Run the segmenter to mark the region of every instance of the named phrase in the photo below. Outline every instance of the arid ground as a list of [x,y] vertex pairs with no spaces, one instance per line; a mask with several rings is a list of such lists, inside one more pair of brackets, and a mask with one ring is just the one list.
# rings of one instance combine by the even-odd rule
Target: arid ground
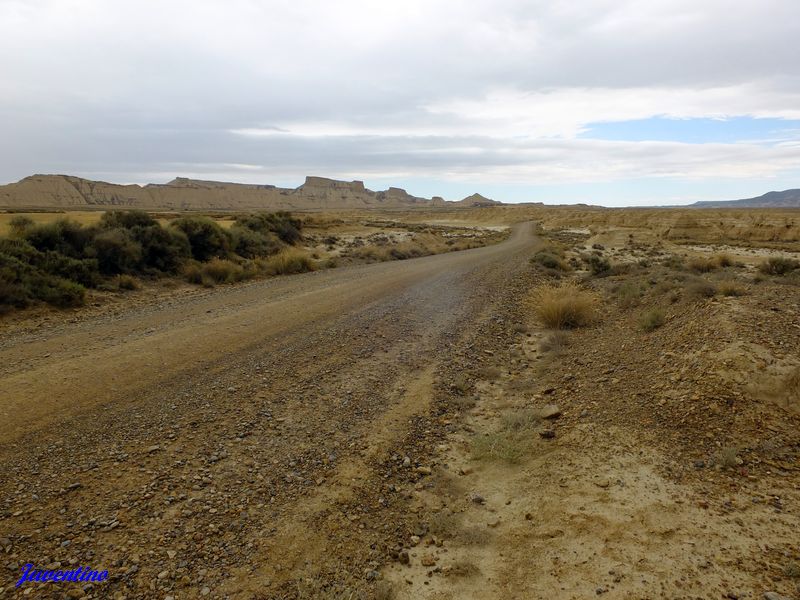
[[[406,598],[410,599],[691,598],[800,598],[800,262],[800,217],[796,211],[612,211],[495,207],[483,209],[381,214],[373,224],[330,215],[304,231],[320,260],[341,259],[338,267],[213,287],[153,284],[128,294],[98,292],[83,309],[34,308],[4,316],[0,327],[0,598]],[[438,238],[458,230],[420,231],[417,226],[510,229],[482,247],[401,260],[385,260],[399,244],[407,256],[410,239],[386,222],[393,219],[441,253]],[[27,562],[50,570],[88,566],[109,570],[109,581],[92,584],[15,583]]]

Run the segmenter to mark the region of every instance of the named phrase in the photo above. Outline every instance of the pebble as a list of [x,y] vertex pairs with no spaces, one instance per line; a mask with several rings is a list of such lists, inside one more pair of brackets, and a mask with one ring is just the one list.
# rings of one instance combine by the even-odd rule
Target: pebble
[[561,410],[557,405],[553,404],[546,404],[540,409],[539,413],[541,418],[546,419],[556,419],[562,415]]

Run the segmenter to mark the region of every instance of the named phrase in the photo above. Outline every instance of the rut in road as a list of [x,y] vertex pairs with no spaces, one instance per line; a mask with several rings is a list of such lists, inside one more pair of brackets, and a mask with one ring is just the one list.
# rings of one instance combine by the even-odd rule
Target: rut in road
[[[491,301],[503,298],[509,280],[529,255],[533,241],[527,228],[521,228],[505,243],[488,248],[327,275],[320,281],[347,281],[348,289],[324,286],[320,293],[341,291],[349,308],[334,296],[328,300],[341,314],[334,315],[311,308],[303,326],[303,306],[294,305],[281,324],[281,314],[263,315],[278,324],[265,335],[247,335],[239,325],[273,307],[267,286],[217,291],[186,311],[205,314],[208,297],[220,316],[205,323],[204,341],[237,339],[234,349],[181,347],[180,358],[196,353],[200,364],[163,369],[133,360],[139,370],[130,396],[119,390],[107,398],[59,407],[59,418],[47,422],[46,413],[33,432],[4,443],[0,449],[3,473],[0,536],[12,540],[9,580],[22,564],[87,564],[110,569],[111,579],[97,596],[158,597],[167,592],[248,597],[274,588],[284,595],[312,560],[334,556],[342,571],[362,569],[367,560],[381,561],[380,550],[362,545],[379,538],[381,529],[321,527],[333,504],[358,497],[359,489],[381,479],[373,465],[429,418],[434,369],[452,358],[453,350],[475,322],[491,313]],[[94,353],[67,352],[66,364],[89,370]],[[90,389],[103,390],[104,363],[94,365],[98,379],[86,384]],[[125,346],[107,338],[96,353],[122,352]],[[36,343],[63,344],[70,336],[69,327],[60,335]],[[159,340],[180,343],[162,321]],[[147,337],[135,336],[128,342],[138,349],[147,345]],[[242,300],[231,309],[223,307],[227,293]],[[42,596],[64,594],[55,588],[41,588]],[[103,323],[97,329],[110,331],[125,324]],[[90,335],[92,323],[80,325],[80,335]],[[4,373],[3,379],[25,378],[23,373]],[[173,331],[182,332],[189,324],[178,322]],[[372,273],[384,279],[370,287]],[[48,381],[37,381],[35,389],[46,389]],[[48,371],[48,361],[31,369]],[[279,301],[291,305],[292,298],[284,295]],[[359,514],[346,519],[358,524]],[[382,525],[390,536],[391,522]]]

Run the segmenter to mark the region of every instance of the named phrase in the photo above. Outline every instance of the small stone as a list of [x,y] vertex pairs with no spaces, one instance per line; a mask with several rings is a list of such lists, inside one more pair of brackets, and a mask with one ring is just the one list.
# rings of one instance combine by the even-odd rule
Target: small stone
[[694,461],[694,467],[697,469],[702,469],[706,467],[705,461],[701,460],[696,460],[698,461]]
[[167,554],[170,559],[174,559],[176,557],[177,553],[177,552],[173,550],[169,550],[168,549]]
[[487,522],[487,526],[491,528],[497,528],[500,523],[500,519],[498,518],[494,518]]
[[164,579],[169,575],[169,571],[165,570],[160,572],[159,572],[157,576],[158,579]]
[[153,453],[158,451],[161,449],[159,445],[154,445],[146,449],[147,454],[148,453]]
[[436,560],[434,556],[430,554],[427,554],[422,557],[421,562],[422,566],[430,567],[435,566],[436,562]]
[[207,596],[209,595],[211,591],[209,587],[206,586],[202,588],[200,592],[201,596]]
[[415,535],[412,535],[410,538],[410,542],[412,546],[416,546],[418,545],[420,541],[420,537]]
[[547,428],[539,430],[539,435],[544,439],[554,439],[556,435],[554,429],[550,428]]
[[424,475],[429,475],[433,472],[432,471],[430,467],[428,467],[421,466],[416,468],[416,470],[419,474]]
[[403,460],[403,467],[408,468],[411,466],[411,461],[410,457],[406,456],[405,456]]
[[484,497],[480,494],[476,492],[472,492],[469,496],[470,501],[477,504],[483,504],[485,501]]
[[540,409],[539,414],[541,418],[546,419],[556,419],[562,415],[561,410],[557,405],[553,404],[547,404]]
[[533,521],[533,515],[529,512],[525,514],[525,520],[531,521],[532,519]]
[[407,550],[401,550],[398,555],[398,559],[400,563],[406,565],[410,564],[410,559],[409,554]]
[[789,600],[789,599],[775,592],[768,592],[764,593],[764,600]]

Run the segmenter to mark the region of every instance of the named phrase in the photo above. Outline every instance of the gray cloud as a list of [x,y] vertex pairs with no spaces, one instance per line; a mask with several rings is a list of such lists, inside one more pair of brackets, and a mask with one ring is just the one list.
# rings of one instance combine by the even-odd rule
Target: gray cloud
[[585,123],[645,118],[665,114],[678,117],[766,116],[800,119],[800,77],[796,76],[800,30],[800,6],[795,0],[766,0],[733,4],[719,0],[585,0],[579,3],[505,0],[383,2],[194,1],[0,0],[0,171],[0,180],[11,181],[34,172],[106,173],[124,181],[144,181],[151,177],[207,173],[239,180],[296,177],[308,173],[524,183],[615,180],[641,176],[697,178],[767,177],[800,168],[800,152],[795,144],[656,144],[576,139]]

